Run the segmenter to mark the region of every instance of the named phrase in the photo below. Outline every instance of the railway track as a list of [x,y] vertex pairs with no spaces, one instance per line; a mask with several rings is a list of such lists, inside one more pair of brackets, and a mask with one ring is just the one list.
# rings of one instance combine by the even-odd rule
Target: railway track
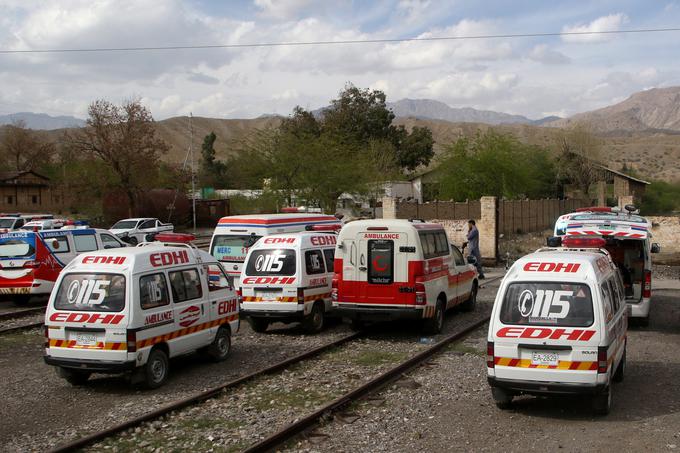
[[27,316],[33,315],[39,313],[44,312],[47,306],[39,306],[41,307],[23,308],[19,308],[12,310],[0,313],[0,321],[3,321],[9,319],[21,318]]
[[[381,388],[388,383],[396,379],[434,355],[447,345],[461,339],[487,322],[488,314],[481,318],[467,324],[426,349],[410,357],[358,387],[353,389],[267,437],[252,445],[244,450],[249,452],[268,451],[283,444],[305,430],[317,424],[320,420],[364,396]],[[260,377],[286,370],[291,366],[312,358],[364,336],[364,332],[357,332],[303,353],[242,377],[181,400],[169,404],[158,409],[56,447],[52,452],[66,452],[86,447],[144,423],[156,420],[172,412],[202,403],[207,400],[221,396],[225,390],[232,389]]]

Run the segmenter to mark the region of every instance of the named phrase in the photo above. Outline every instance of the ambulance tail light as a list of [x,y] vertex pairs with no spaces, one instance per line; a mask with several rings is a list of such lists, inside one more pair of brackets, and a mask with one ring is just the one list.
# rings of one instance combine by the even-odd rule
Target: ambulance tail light
[[605,239],[597,237],[567,237],[562,240],[562,246],[569,248],[603,248],[606,244]]
[[243,300],[242,294],[242,290],[241,289],[237,289],[236,292],[237,299],[239,306],[242,304]]
[[416,282],[415,285],[415,304],[418,305],[424,305],[427,303],[426,292],[424,283],[420,282]]
[[43,325],[44,335],[44,348],[49,348],[49,328],[47,325]]
[[303,288],[298,288],[297,291],[297,303],[300,304],[304,304],[305,301],[304,290]]
[[24,268],[36,269],[40,267],[41,263],[38,261],[32,260],[28,260],[30,261],[26,261],[23,265],[23,269]]
[[134,331],[128,330],[126,340],[127,338],[127,351],[130,352],[135,352],[137,351],[136,332]]
[[338,278],[333,278],[332,281],[331,299],[333,302],[337,302],[338,298],[338,286],[339,282]]
[[651,298],[651,289],[652,277],[651,270],[645,270],[644,273],[644,279],[642,295],[643,298]]
[[487,345],[487,367],[490,368],[494,368],[495,366],[494,346],[494,342],[488,342]]
[[599,346],[598,349],[598,371],[597,369],[598,374],[603,374],[607,373],[608,369],[608,348],[605,346]]

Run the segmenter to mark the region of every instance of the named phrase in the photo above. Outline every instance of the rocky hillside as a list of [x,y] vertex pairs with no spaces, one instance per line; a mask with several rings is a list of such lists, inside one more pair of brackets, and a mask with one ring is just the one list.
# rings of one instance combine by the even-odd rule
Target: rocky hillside
[[567,119],[562,119],[548,123],[549,126],[564,127],[576,123],[583,122],[588,124],[596,130],[604,133],[655,130],[675,131],[680,132],[680,87],[671,87],[667,88],[655,88],[635,93],[623,102],[600,109],[575,115]]

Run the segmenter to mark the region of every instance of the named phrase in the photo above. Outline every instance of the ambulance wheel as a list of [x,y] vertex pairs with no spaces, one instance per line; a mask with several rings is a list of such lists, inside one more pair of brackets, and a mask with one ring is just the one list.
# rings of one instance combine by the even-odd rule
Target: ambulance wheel
[[132,236],[130,237],[129,238],[127,242],[131,245],[134,246],[138,245],[138,241],[136,237]]
[[492,396],[496,405],[499,409],[506,410],[511,408],[513,396],[511,393],[501,388],[496,387],[492,387]]
[[612,402],[612,395],[611,386],[607,386],[606,390],[602,393],[595,396],[592,401],[593,407],[594,412],[598,415],[606,415],[610,413]]
[[626,363],[626,348],[624,345],[624,351],[621,360],[617,369],[613,377],[613,380],[618,383],[618,382],[622,382],[624,379]]
[[163,385],[167,379],[169,367],[169,361],[167,353],[159,348],[154,348],[150,353],[146,364],[144,367],[144,382],[146,387],[150,389],[154,389]]
[[444,302],[440,299],[438,299],[436,304],[434,313],[432,317],[425,320],[423,324],[424,329],[425,333],[432,335],[440,333],[443,327],[444,319]]
[[225,360],[228,356],[230,351],[231,345],[231,341],[230,334],[228,330],[224,328],[220,328],[217,332],[213,341],[209,347],[206,350],[207,355],[214,361],[219,362]]
[[477,282],[474,282],[471,291],[469,298],[461,305],[461,310],[467,312],[473,311],[476,305],[476,300],[478,289]]
[[303,321],[303,326],[304,330],[308,333],[315,333],[319,332],[323,329],[325,320],[323,306],[319,303],[315,303],[312,308],[311,312]]
[[269,321],[265,319],[261,318],[248,317],[248,321],[253,331],[257,332],[258,333],[262,333],[266,331],[269,325]]
[[84,371],[74,370],[62,368],[57,368],[57,372],[59,376],[63,378],[70,384],[74,386],[80,386],[86,384],[91,374],[90,372]]

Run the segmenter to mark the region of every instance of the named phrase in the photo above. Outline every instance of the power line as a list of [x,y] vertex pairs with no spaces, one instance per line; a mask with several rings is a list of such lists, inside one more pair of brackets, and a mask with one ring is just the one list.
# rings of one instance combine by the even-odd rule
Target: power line
[[233,44],[200,45],[168,46],[122,47],[84,48],[54,49],[32,49],[20,50],[0,49],[0,54],[78,53],[99,52],[130,52],[217,49],[227,49],[296,46],[314,46],[352,44],[366,44],[412,42],[470,40],[493,39],[508,39],[542,37],[602,35],[633,34],[667,32],[678,32],[680,28],[649,28],[647,29],[613,30],[597,31],[532,33],[454,36],[432,37],[398,38],[370,39],[327,41],[270,42]]

